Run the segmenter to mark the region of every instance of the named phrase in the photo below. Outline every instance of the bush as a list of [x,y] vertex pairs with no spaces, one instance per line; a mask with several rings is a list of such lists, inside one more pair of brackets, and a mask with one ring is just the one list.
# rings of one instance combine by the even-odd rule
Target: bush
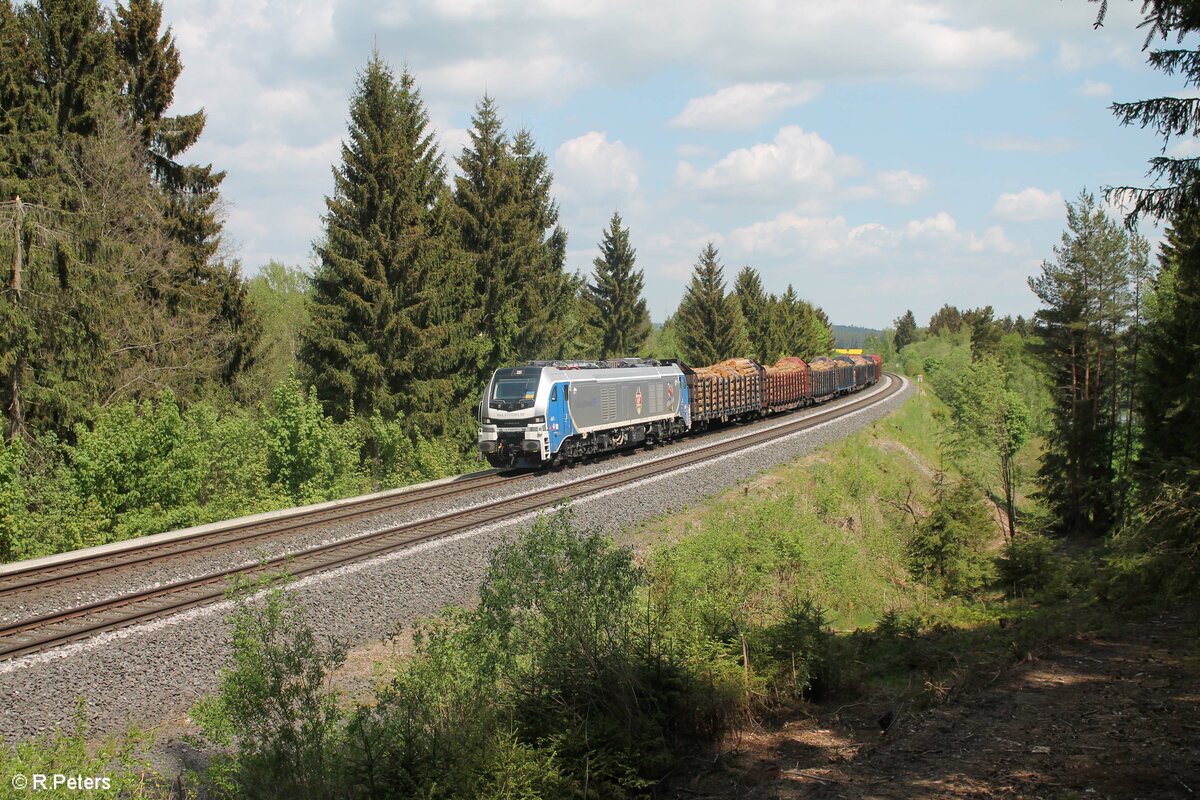
[[1003,554],[997,562],[1000,581],[1009,596],[1055,591],[1063,582],[1066,576],[1063,558],[1056,553],[1054,542],[1045,536],[1034,533],[1024,533],[1007,543]]
[[[67,731],[59,730],[35,740],[11,744],[0,744],[0,773],[5,777],[0,789],[0,798],[25,798],[43,795],[59,798],[67,797],[133,800],[161,796],[154,789],[156,778],[147,761],[152,740],[140,731],[131,730],[121,737],[109,737],[98,743],[89,734],[88,719],[81,699],[77,708],[73,727]],[[40,791],[32,788],[32,776],[39,774],[107,778],[109,785],[96,788],[74,790],[63,787],[56,790]],[[31,783],[21,790],[13,783],[19,775]]]
[[235,590],[237,605],[231,617],[233,644],[232,665],[223,671],[218,694],[197,704],[191,713],[207,740],[230,751],[213,760],[206,779],[217,793],[232,796],[298,798],[325,798],[338,781],[337,739],[339,718],[336,693],[328,686],[330,674],[344,659],[344,650],[335,642],[322,649],[298,610],[288,602],[282,588],[270,588],[255,600],[260,584],[248,584]]
[[351,422],[340,426],[324,415],[314,387],[310,387],[306,394],[298,381],[293,378],[280,385],[273,393],[273,408],[264,413],[263,426],[266,434],[267,472],[269,482],[279,486],[295,504],[303,504],[352,495],[367,489],[359,467],[359,454],[362,444],[361,437]]
[[986,549],[995,531],[995,524],[984,509],[984,499],[977,489],[964,480],[947,483],[943,475],[937,484],[933,512],[916,529],[908,545],[909,568],[914,577],[933,587],[951,594],[970,594],[983,587],[992,576],[992,561]]

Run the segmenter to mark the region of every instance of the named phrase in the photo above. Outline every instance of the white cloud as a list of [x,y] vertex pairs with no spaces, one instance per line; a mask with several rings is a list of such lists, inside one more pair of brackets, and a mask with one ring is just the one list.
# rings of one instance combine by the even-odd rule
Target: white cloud
[[880,172],[877,177],[877,182],[884,199],[891,203],[904,205],[914,203],[930,189],[930,182],[927,177],[904,170]]
[[794,211],[785,211],[772,218],[735,229],[729,240],[743,255],[768,258],[825,259],[835,263],[849,263],[887,253],[922,251],[941,256],[977,254],[988,252],[1009,253],[1016,249],[999,226],[990,227],[982,234],[960,231],[956,220],[945,211],[926,218],[911,220],[896,230],[879,223],[867,223],[851,227],[843,215],[831,216],[808,215]]
[[1064,199],[1060,191],[1047,192],[1035,187],[1030,187],[1019,192],[1001,194],[993,208],[993,214],[1002,219],[1019,222],[1025,222],[1058,217],[1064,213]]
[[817,133],[806,131],[798,126],[786,126],[780,130],[772,142],[759,144],[732,151],[715,164],[700,171],[687,162],[681,162],[676,169],[675,182],[681,189],[695,191],[710,198],[749,200],[764,202],[801,193],[811,197],[828,195],[834,189],[838,176],[855,173],[859,167],[855,159],[838,156],[831,145]]
[[1060,67],[1069,72],[1076,72],[1081,68],[1083,57],[1081,49],[1079,46],[1071,42],[1060,42],[1058,60]]
[[815,81],[803,81],[798,83],[771,82],[767,83],[741,83],[721,89],[715,93],[690,100],[682,112],[670,121],[671,126],[686,128],[743,130],[751,130],[759,127],[785,110],[808,102],[820,93],[821,85]]
[[957,223],[948,213],[944,212],[939,213],[923,220],[911,220],[905,227],[905,235],[911,239],[918,239],[926,237],[954,237],[957,233]]
[[968,137],[968,142],[986,150],[1023,152],[1047,155],[1061,154],[1072,151],[1078,148],[1078,143],[1073,139],[1066,137],[1048,137],[1044,138],[1007,134],[995,134],[981,137]]
[[1079,89],[1080,94],[1091,97],[1107,98],[1111,98],[1114,92],[1113,87],[1107,83],[1099,81],[1088,80],[1083,83]]
[[1195,158],[1200,155],[1200,139],[1196,138],[1177,139],[1167,150],[1167,155],[1172,158]]
[[556,151],[554,158],[555,185],[560,196],[582,202],[628,199],[637,193],[639,183],[637,154],[620,140],[609,142],[605,132],[592,131],[564,142]]

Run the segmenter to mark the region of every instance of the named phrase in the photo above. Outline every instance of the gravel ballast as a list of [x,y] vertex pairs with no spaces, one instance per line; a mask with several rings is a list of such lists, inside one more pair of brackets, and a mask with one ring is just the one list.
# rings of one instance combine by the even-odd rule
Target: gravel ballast
[[[131,724],[146,727],[180,717],[200,697],[214,690],[229,650],[228,603],[220,603],[39,654],[0,663],[0,732],[8,741],[38,735],[71,722],[77,697],[84,697],[93,733],[118,733]],[[401,626],[436,613],[447,604],[472,602],[492,549],[529,524],[536,514],[529,514],[300,580],[290,590],[320,637],[333,636],[352,646],[386,639]],[[689,507],[765,470],[790,461],[847,436],[901,406],[913,388],[907,381],[902,391],[881,403],[774,441],[573,501],[577,516],[588,526],[615,533],[643,519]],[[513,493],[502,486],[474,492],[466,500],[438,501],[290,539],[316,543],[440,514]],[[664,447],[542,475],[518,484],[521,493],[579,478],[748,432],[749,425]],[[224,553],[199,565],[186,562],[157,577],[160,582],[209,571],[217,561],[246,560],[246,554]],[[814,409],[763,423],[775,426],[823,409]],[[38,598],[38,604],[71,603],[69,598]],[[255,549],[250,560],[259,561],[263,550]],[[88,594],[75,588],[70,595],[84,598]]]

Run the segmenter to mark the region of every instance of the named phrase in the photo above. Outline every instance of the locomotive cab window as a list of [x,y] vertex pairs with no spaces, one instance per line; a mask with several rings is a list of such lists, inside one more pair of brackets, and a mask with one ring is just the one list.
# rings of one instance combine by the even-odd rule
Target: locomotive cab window
[[553,385],[549,400],[554,403],[558,398],[557,385],[554,386]]
[[534,400],[540,378],[541,368],[525,368],[510,368],[497,370],[492,386],[491,399],[499,401],[511,401]]

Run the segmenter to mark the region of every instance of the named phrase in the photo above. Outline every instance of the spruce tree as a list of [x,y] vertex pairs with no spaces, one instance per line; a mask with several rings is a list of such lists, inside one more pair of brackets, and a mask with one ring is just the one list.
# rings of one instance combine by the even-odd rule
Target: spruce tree
[[1142,375],[1139,396],[1141,417],[1148,422],[1142,434],[1142,449],[1139,459],[1143,479],[1153,485],[1161,479],[1177,481],[1196,473],[1200,458],[1200,209],[1187,208],[1177,211],[1167,232],[1160,256],[1160,269],[1153,294],[1150,317],[1145,327],[1143,350],[1139,359]]
[[594,272],[593,283],[589,288],[589,296],[596,309],[595,320],[600,332],[599,358],[635,356],[645,344],[651,328],[646,301],[642,296],[644,273],[634,268],[637,251],[630,245],[629,228],[623,228],[620,213],[614,212],[600,245],[601,255],[593,260]]
[[112,20],[113,38],[118,58],[120,91],[128,107],[128,113],[142,140],[154,175],[168,197],[168,217],[173,235],[192,252],[193,275],[198,281],[220,283],[228,277],[209,265],[219,246],[222,224],[217,214],[219,187],[226,172],[215,172],[212,165],[181,164],[179,157],[196,143],[203,131],[206,120],[203,110],[184,115],[164,116],[172,101],[175,83],[182,71],[182,64],[170,28],[161,34],[162,6],[157,0],[130,0],[128,5],[117,4]]
[[736,277],[733,290],[746,324],[746,333],[749,344],[749,353],[762,363],[774,363],[775,357],[770,339],[771,327],[771,299],[766,294],[757,270],[747,265],[742,268]]
[[731,294],[726,294],[722,267],[718,260],[718,252],[710,241],[701,253],[676,315],[677,332],[680,349],[684,360],[694,365],[706,365],[744,355],[749,346],[744,333],[744,325],[736,298]]
[[455,177],[454,217],[462,248],[473,262],[478,331],[485,348],[478,361],[478,380],[483,383],[496,368],[532,358],[561,356],[564,346],[563,327],[573,295],[571,276],[564,271],[567,234],[558,224],[558,209],[550,194],[552,179],[545,156],[537,150],[530,133],[522,131],[510,141],[493,98],[486,96],[477,105],[470,132],[471,142],[457,159],[461,174]]
[[96,0],[41,0],[21,11],[29,26],[29,36],[40,67],[35,79],[45,92],[54,122],[54,128],[60,139],[93,134],[106,107],[106,99],[112,95],[116,66],[113,42],[104,12]]
[[523,128],[513,138],[511,148],[511,165],[516,181],[515,208],[514,266],[517,275],[518,305],[522,312],[514,348],[519,357],[561,357],[563,326],[572,292],[570,278],[565,270],[567,233],[558,223],[558,207],[551,195],[552,175],[545,155],[537,149],[531,133]]
[[[1165,220],[1200,204],[1200,160],[1188,155],[1168,156],[1165,143],[1162,155],[1149,159],[1151,184],[1149,188],[1127,186],[1110,188],[1107,193],[1110,199],[1131,203],[1132,209],[1125,222],[1132,228],[1141,216],[1146,215],[1159,220]],[[1155,131],[1164,141],[1200,136],[1200,97],[1166,95],[1144,100],[1116,103],[1110,107],[1122,126],[1135,125]],[[1200,29],[1200,11],[1193,0],[1142,0],[1143,21],[1139,27],[1148,29],[1143,50],[1157,37],[1164,41],[1174,38],[1181,45]],[[1169,75],[1180,74],[1186,87],[1193,89],[1200,85],[1200,48],[1175,47],[1150,50],[1147,60],[1152,67]],[[1101,3],[1096,25],[1100,27],[1106,15],[1108,0],[1091,0]]]
[[447,290],[437,265],[455,261],[442,211],[444,167],[428,126],[428,117],[412,76],[406,70],[398,83],[390,69],[375,52],[358,79],[355,95],[351,98],[348,140],[342,147],[342,163],[334,168],[334,195],[326,198],[325,233],[316,250],[321,262],[314,275],[310,323],[302,338],[301,357],[308,367],[319,396],[338,418],[378,411],[386,416],[417,411],[425,349],[431,344],[425,328],[447,322],[439,310],[431,307],[437,294]]
[[479,365],[478,381],[485,381],[496,368],[513,363],[517,357],[515,345],[520,325],[521,311],[514,301],[513,231],[517,223],[512,217],[517,187],[511,164],[508,140],[494,100],[486,94],[476,108],[469,134],[471,142],[456,159],[461,172],[454,180],[454,220],[463,250],[471,257],[474,279],[474,291],[479,311],[479,334],[485,346]]
[[905,314],[895,320],[893,324],[895,329],[894,339],[896,350],[899,351],[909,344],[917,340],[918,332],[914,314],[911,310],[907,310]]

